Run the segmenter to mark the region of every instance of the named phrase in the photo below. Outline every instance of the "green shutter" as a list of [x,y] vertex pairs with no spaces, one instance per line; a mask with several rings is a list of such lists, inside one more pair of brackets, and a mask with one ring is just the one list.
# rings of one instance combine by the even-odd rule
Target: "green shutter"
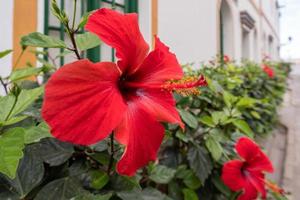
[[[100,53],[100,47],[95,47],[95,48],[87,50],[87,58],[93,62],[99,62],[101,60]],[[87,3],[87,11],[91,11],[96,9],[100,7],[101,3],[100,0],[88,0]]]
[[[118,8],[119,11],[121,9],[126,13],[138,12],[138,0],[124,0],[124,4],[121,4],[114,1],[116,0],[81,0],[81,15],[86,12],[98,9],[100,8],[102,3],[105,3],[110,4],[112,9]],[[59,26],[50,26],[49,23],[49,14],[51,14],[50,9],[50,4],[51,0],[45,0],[45,9],[44,14],[45,12],[44,25],[44,33],[48,35],[50,31],[54,31],[59,33],[60,37],[60,39],[64,40],[64,37],[65,33],[64,28],[62,24]],[[101,54],[100,47],[96,47],[87,51],[86,57],[92,61],[95,62],[99,62],[101,59]],[[61,2],[60,7],[63,9],[65,5],[65,0],[61,0]],[[114,61],[114,53],[115,55],[114,49],[112,49],[112,61]],[[60,63],[62,66],[64,63],[64,58],[61,58]],[[80,30],[81,33],[84,30]],[[61,49],[62,53],[63,49]]]

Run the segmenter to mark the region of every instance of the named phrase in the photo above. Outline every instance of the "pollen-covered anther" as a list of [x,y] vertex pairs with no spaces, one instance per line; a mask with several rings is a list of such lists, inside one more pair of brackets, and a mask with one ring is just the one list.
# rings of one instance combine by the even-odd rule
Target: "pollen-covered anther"
[[187,76],[180,80],[172,80],[165,83],[162,88],[165,90],[172,92],[175,92],[183,96],[199,95],[200,93],[200,89],[199,91],[197,87],[206,86],[207,84],[206,80],[205,79],[202,75],[198,77],[192,76]]

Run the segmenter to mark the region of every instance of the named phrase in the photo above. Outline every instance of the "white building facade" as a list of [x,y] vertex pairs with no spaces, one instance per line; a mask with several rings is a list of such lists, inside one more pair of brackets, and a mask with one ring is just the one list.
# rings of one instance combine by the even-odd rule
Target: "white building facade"
[[188,0],[184,5],[182,0],[159,0],[158,5],[158,34],[176,53],[182,63],[195,62],[195,63],[208,61],[221,52],[236,60],[247,59],[259,62],[266,54],[274,60],[279,60],[279,48],[280,44],[279,37],[279,16],[278,5],[275,0]]
[[[142,33],[149,44],[153,44],[153,35],[158,35],[176,54],[179,60],[182,64],[191,63],[199,64],[213,59],[216,55],[221,54],[227,55],[231,58],[239,61],[243,59],[248,59],[260,62],[266,54],[273,60],[279,60],[279,15],[278,4],[276,0],[159,0],[78,0],[78,9],[83,11],[77,15],[79,19],[82,12],[100,7],[113,7],[122,12],[135,11],[139,12],[139,20]],[[58,37],[62,37],[65,34],[59,34],[59,27],[53,27],[59,23],[52,18],[48,6],[51,0],[11,0],[0,2],[0,37],[3,39],[0,43],[0,51],[11,49],[15,50],[12,54],[0,60],[0,76],[7,76],[11,70],[14,62],[19,54],[17,50],[19,48],[18,41],[21,36],[30,32],[37,31]],[[108,60],[112,58],[111,50],[103,45],[98,52],[100,56],[97,60]],[[67,11],[67,13],[72,13],[73,8],[72,5],[73,0],[57,0],[58,4],[63,6]],[[34,29],[27,30],[23,23],[34,23]],[[91,3],[95,6],[88,9]],[[24,22],[26,17],[32,17]],[[73,59],[68,57],[67,62]],[[23,64],[27,61],[25,56]],[[126,9],[129,7],[134,9]]]

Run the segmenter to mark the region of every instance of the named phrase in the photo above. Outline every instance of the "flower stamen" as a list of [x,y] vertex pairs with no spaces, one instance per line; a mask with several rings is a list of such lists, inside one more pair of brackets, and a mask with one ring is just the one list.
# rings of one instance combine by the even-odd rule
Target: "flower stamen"
[[201,75],[200,77],[190,76],[182,78],[184,79],[178,80],[171,80],[166,82],[162,87],[163,89],[168,91],[171,92],[175,92],[183,96],[198,95],[200,94],[200,89],[199,91],[197,87],[203,86],[207,86],[207,83],[204,77],[204,76]]
[[284,190],[275,184],[270,182],[271,181],[265,180],[264,181],[267,187],[275,193],[278,194],[282,194],[280,195],[284,194]]

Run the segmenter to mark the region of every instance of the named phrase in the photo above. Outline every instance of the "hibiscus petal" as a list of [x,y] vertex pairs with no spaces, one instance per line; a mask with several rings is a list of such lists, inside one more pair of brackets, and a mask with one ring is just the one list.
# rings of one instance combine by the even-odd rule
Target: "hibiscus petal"
[[231,160],[233,161],[229,161],[224,164],[222,170],[222,175],[221,177],[223,181],[230,189],[234,191],[238,191],[244,188],[247,181],[242,173],[242,169],[244,162],[239,160]]
[[239,196],[237,200],[255,200],[257,197],[257,191],[255,187],[250,183],[248,182],[245,187],[244,190],[244,192]]
[[257,172],[250,172],[249,176],[247,178],[249,181],[256,189],[258,191],[262,194],[262,198],[265,199],[266,197],[266,191],[265,187],[264,178],[265,178],[263,173]]
[[261,150],[259,146],[250,139],[246,137],[241,137],[243,138],[240,138],[235,147],[238,153],[241,157],[245,159],[248,164],[248,166],[249,170],[256,171],[262,171],[273,172],[274,170],[271,162],[264,152]]
[[172,94],[172,93],[158,89],[142,89],[137,93],[139,94],[139,98],[138,100],[145,110],[152,115],[159,121],[163,122],[167,122],[175,124],[175,123],[180,125],[183,130],[184,128],[184,124],[181,120],[180,116],[175,106],[176,104],[175,100]]
[[147,55],[149,50],[149,46],[145,41],[139,29],[138,23],[138,19],[137,14],[133,13],[129,14],[124,14],[114,11],[110,9],[103,8],[94,12],[89,18],[85,28],[90,31],[96,34],[106,43],[116,49],[116,55],[119,59],[118,64],[122,71],[127,71],[127,75],[135,71],[143,61]]
[[160,123],[155,120],[155,118],[148,113],[143,110],[141,105],[136,102],[134,103],[129,103],[127,112],[121,124],[116,130],[116,139],[121,143],[126,145],[125,151],[122,157],[118,163],[116,168],[118,173],[123,175],[132,176],[136,173],[136,170],[146,165],[150,161],[156,160],[158,150],[162,142],[164,135],[164,127]]
[[169,48],[165,45],[156,37],[155,40],[155,49],[149,54],[135,74],[133,74],[133,81],[143,83],[149,85],[163,84],[165,81],[181,79],[183,76],[183,72],[181,67],[175,55],[169,51]]
[[123,116],[120,113],[126,109],[126,105],[117,87],[117,81],[120,75],[115,64],[107,62],[99,63],[94,64],[87,60],[81,60],[62,67],[55,73],[51,77],[46,85],[45,94],[42,110],[42,115],[46,122],[50,125],[52,135],[60,140],[70,142],[77,144],[86,145],[92,144],[106,137],[120,122]]

